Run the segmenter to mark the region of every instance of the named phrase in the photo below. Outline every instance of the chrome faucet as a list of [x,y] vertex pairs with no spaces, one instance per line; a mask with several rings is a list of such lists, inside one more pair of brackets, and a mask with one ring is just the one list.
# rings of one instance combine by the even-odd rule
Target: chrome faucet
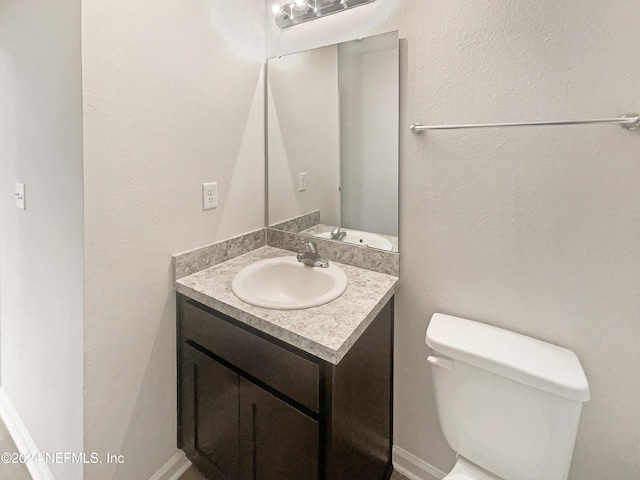
[[318,254],[315,242],[303,240],[303,244],[306,249],[302,252],[297,252],[297,258],[298,262],[304,263],[306,265],[314,267],[326,268],[329,266],[329,262]]
[[346,232],[342,231],[340,225],[338,225],[330,232],[330,237],[332,240],[336,240],[341,241],[345,238],[346,234]]

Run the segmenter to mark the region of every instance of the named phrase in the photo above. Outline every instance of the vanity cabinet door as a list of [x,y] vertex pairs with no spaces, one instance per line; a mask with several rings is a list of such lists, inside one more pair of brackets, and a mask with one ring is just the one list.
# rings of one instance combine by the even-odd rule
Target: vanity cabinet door
[[240,425],[242,480],[317,480],[319,463],[319,427],[318,422],[247,380],[240,378]]
[[207,477],[216,480],[239,480],[239,376],[206,355],[184,343],[182,349],[181,376],[181,413],[182,447],[186,454]]

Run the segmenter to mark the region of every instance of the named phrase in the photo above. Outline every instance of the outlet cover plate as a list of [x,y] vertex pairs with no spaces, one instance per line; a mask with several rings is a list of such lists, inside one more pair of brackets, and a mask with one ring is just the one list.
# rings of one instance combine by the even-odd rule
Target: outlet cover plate
[[218,196],[217,181],[212,183],[203,183],[203,188],[202,192],[203,200],[203,210],[213,209],[217,208],[218,204]]

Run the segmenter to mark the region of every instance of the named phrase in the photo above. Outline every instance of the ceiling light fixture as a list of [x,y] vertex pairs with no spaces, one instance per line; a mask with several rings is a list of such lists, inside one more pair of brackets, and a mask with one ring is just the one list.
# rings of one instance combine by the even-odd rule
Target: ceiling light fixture
[[312,20],[335,13],[347,10],[351,8],[374,2],[376,0],[293,0],[293,2],[279,7],[276,4],[272,9],[276,23],[281,28],[285,28]]

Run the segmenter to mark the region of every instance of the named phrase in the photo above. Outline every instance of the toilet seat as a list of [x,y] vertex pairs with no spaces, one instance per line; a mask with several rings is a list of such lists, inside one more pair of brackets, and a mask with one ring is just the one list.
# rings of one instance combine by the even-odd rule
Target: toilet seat
[[454,473],[455,474],[450,474],[444,477],[443,480],[476,480],[471,477],[467,475]]

